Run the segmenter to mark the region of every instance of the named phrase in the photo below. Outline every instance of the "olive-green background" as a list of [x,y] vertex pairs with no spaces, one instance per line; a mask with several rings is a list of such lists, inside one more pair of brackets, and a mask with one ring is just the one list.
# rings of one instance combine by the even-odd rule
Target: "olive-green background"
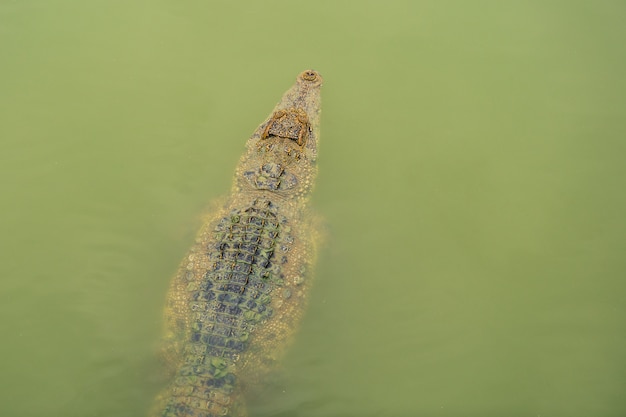
[[320,256],[309,311],[280,374],[262,397],[251,401],[251,417],[366,417],[459,416],[598,417],[626,415],[626,4],[622,1],[408,1],[0,0],[0,415],[11,417],[142,417],[162,383],[156,354],[167,282],[189,246],[209,201],[228,193],[233,171],[245,141],[303,69],[317,68],[324,76],[320,172],[313,203],[326,220],[327,242]]

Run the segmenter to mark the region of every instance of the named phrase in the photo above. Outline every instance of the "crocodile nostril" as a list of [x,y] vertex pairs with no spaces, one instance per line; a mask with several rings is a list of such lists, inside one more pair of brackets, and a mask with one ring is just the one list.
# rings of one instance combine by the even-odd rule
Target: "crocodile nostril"
[[312,70],[308,70],[303,72],[301,77],[305,80],[308,81],[315,81],[318,77],[318,75],[316,71]]

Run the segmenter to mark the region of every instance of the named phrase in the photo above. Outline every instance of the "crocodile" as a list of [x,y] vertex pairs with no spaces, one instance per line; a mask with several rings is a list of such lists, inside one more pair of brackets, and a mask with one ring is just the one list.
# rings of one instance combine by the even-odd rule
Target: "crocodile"
[[248,415],[244,395],[260,383],[274,367],[289,343],[305,308],[318,241],[316,219],[309,209],[309,199],[317,172],[316,162],[318,150],[322,76],[314,70],[307,70],[298,75],[295,83],[283,96],[270,115],[254,132],[247,142],[246,149],[237,166],[231,192],[224,204],[205,220],[188,255],[181,264],[170,285],[165,310],[164,356],[171,373],[169,383],[157,397],[150,416],[156,417],[213,417],[220,416],[243,417]]

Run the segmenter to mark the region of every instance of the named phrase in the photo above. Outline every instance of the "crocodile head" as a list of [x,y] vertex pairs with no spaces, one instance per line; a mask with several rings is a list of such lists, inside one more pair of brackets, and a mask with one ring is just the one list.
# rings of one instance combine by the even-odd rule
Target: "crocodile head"
[[315,70],[308,70],[299,74],[295,83],[284,95],[271,114],[256,130],[247,143],[248,150],[240,162],[235,183],[237,188],[275,193],[285,198],[301,198],[308,194],[316,172],[315,164],[319,137],[320,98],[321,76]]

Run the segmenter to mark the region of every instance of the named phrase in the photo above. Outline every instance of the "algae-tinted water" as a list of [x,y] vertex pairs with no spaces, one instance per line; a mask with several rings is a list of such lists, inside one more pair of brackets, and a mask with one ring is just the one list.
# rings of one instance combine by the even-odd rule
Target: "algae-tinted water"
[[540,1],[317,2],[103,1],[0,1],[0,169],[2,173],[0,299],[0,416],[142,416],[163,383],[156,355],[166,288],[210,201],[228,192],[233,171],[247,138],[299,72],[312,66],[324,75],[320,169],[313,205],[326,217],[327,244],[320,257],[308,315],[284,365],[262,397],[251,400],[251,416],[620,416],[626,414],[626,388],[625,225],[626,58],[624,21],[626,9],[620,2]]

